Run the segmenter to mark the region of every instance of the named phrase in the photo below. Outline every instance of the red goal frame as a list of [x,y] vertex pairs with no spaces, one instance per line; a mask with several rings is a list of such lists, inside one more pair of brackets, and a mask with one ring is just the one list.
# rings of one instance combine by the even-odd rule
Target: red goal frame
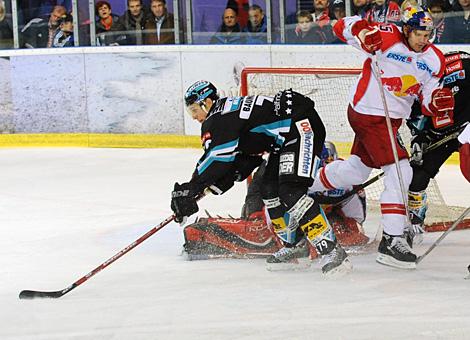
[[276,74],[306,74],[329,75],[359,75],[363,69],[355,68],[311,68],[307,67],[301,68],[261,67],[247,67],[242,70],[241,74],[240,91],[241,96],[245,96],[248,95],[248,74],[267,74],[271,73]]

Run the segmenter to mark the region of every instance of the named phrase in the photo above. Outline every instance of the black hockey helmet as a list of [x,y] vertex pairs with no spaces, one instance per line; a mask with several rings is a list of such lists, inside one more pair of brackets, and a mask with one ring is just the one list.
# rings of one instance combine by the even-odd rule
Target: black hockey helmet
[[217,90],[215,86],[211,82],[202,80],[196,82],[188,88],[184,96],[186,106],[189,106],[195,103],[200,104],[206,99],[210,98],[215,101],[220,98],[217,94]]

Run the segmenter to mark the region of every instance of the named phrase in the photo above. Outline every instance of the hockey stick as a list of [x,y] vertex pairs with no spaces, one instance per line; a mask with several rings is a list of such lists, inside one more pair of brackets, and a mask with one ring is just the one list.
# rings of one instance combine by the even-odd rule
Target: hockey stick
[[393,130],[390,116],[382,82],[377,56],[375,53],[372,56],[372,62],[378,85],[384,110],[388,132],[393,154],[394,158],[395,166],[397,171],[401,192],[406,215],[405,217],[407,222],[406,222],[409,227],[411,227],[411,224],[409,210],[407,202],[407,194],[408,190],[405,191],[405,187],[399,161],[397,149],[396,142],[395,138],[393,134]]
[[470,213],[470,207],[468,207],[454,222],[449,229],[444,232],[428,249],[427,251],[417,258],[416,263],[417,264],[419,264],[436,246],[452,231],[453,231],[466,216],[466,215]]
[[320,204],[338,204],[342,202],[348,198],[356,194],[361,190],[365,189],[368,186],[372,184],[377,181],[384,176],[384,172],[382,172],[368,180],[362,184],[354,187],[352,190],[339,197],[330,197],[319,194],[314,195],[314,199]]
[[452,133],[436,142],[431,144],[426,148],[423,151],[423,153],[425,153],[433,150],[444,144],[449,141],[458,137],[461,132],[462,131],[457,131],[453,133]]
[[[160,230],[171,222],[175,220],[175,215],[172,215],[140,237],[94,269],[73,283],[69,286],[61,290],[55,291],[44,291],[26,290],[22,290],[19,295],[19,299],[51,298],[59,298],[66,294],[80,285],[127,253],[139,245],[144,241]],[[205,194],[201,194],[197,199],[201,199]]]

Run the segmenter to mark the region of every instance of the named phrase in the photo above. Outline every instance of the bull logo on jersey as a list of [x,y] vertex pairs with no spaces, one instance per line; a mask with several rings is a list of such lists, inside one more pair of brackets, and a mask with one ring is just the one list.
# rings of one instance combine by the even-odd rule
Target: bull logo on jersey
[[417,97],[421,89],[421,85],[414,76],[410,75],[404,75],[400,77],[382,77],[382,83],[387,90],[391,92],[398,97],[411,96],[415,96]]

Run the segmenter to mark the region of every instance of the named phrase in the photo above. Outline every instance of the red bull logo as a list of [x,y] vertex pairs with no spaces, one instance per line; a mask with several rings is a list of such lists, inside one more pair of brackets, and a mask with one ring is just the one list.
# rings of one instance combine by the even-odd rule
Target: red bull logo
[[393,92],[394,95],[398,97],[411,96],[418,96],[421,89],[421,84],[417,81],[415,77],[411,75],[406,75],[399,77],[382,77],[382,84],[388,91]]
[[432,17],[428,16],[423,16],[425,17],[420,18],[420,26],[428,28],[428,30],[432,30],[433,26],[433,22]]

